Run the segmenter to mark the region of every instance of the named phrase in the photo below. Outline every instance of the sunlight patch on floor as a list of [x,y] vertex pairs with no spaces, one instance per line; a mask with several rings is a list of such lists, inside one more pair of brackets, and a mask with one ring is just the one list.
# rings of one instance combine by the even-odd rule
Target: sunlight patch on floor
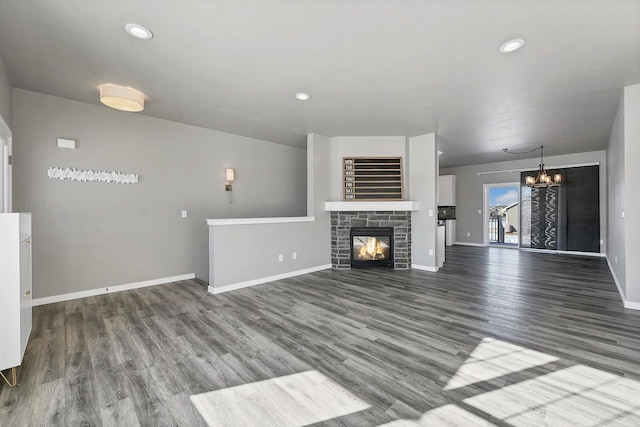
[[378,427],[418,427],[445,426],[468,427],[484,427],[495,426],[492,423],[454,404],[449,404],[431,410],[422,415],[419,420],[410,420],[406,419],[398,420],[384,424]]
[[512,425],[583,426],[619,425],[623,426],[640,425],[640,382],[581,365],[577,365],[466,399],[464,402]]
[[308,425],[368,409],[370,406],[316,370],[308,371],[190,396],[192,402],[209,426],[274,426],[291,427]]
[[557,358],[544,353],[532,350],[492,338],[483,338],[443,389],[450,390],[489,380],[534,367],[557,361]]

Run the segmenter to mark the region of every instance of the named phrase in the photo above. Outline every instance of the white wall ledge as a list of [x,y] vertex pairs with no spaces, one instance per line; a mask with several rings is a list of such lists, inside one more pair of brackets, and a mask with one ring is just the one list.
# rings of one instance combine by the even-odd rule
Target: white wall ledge
[[415,201],[394,201],[374,202],[366,201],[368,202],[346,201],[326,201],[324,210],[327,211],[419,211],[419,202]]
[[310,217],[278,217],[256,218],[240,218],[218,219],[207,219],[206,221],[208,226],[217,226],[240,225],[265,224],[280,223],[312,222],[315,221],[315,217]]

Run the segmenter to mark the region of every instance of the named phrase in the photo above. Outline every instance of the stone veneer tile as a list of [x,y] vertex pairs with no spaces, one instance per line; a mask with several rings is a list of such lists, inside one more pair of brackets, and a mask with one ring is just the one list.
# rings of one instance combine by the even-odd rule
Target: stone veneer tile
[[394,227],[394,269],[409,269],[411,264],[411,212],[399,211],[361,211],[347,212],[341,211],[339,212],[331,212],[331,260],[333,268],[350,268],[350,228],[355,227]]

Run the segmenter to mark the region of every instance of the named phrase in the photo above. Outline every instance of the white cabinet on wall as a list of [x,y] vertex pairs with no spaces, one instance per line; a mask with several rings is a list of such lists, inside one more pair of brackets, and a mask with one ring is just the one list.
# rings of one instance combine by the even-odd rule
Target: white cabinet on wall
[[[4,371],[21,365],[32,326],[31,227],[31,213],[1,213],[0,218],[0,370]],[[15,369],[14,368],[8,382],[15,380]]]
[[456,204],[455,196],[456,188],[455,186],[456,182],[456,175],[443,175],[439,177],[438,206],[455,206]]

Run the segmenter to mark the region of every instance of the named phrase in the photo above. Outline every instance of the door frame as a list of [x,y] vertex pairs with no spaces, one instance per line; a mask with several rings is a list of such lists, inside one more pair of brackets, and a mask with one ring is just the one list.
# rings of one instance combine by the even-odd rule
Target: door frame
[[[494,188],[507,187],[516,187],[518,192],[518,201],[521,206],[520,196],[520,182],[508,182],[506,183],[501,183],[483,184],[483,213],[482,217],[483,227],[483,242],[484,246],[489,246],[489,231],[488,227],[489,221],[489,195],[490,189]],[[521,236],[519,230],[518,232],[518,243],[517,247],[520,247]],[[518,218],[518,230],[520,229],[520,218]],[[509,245],[510,248],[513,245]],[[520,211],[521,207],[519,205]]]
[[12,155],[12,131],[2,117],[0,115],[0,161],[3,167],[0,170],[2,174],[0,177],[0,212],[8,213],[12,212],[12,166],[9,162],[9,159]]

